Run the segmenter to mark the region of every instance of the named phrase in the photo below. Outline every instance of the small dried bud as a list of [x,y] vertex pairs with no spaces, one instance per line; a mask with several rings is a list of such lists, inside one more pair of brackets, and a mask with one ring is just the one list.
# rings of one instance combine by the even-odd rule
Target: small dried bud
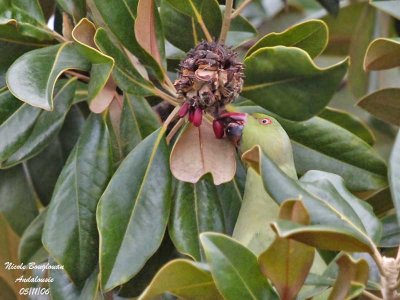
[[199,121],[195,116],[200,116],[197,109],[201,110],[201,117],[204,111],[208,112],[218,117],[220,108],[222,108],[236,99],[242,89],[244,76],[243,72],[244,68],[242,63],[238,60],[235,52],[229,48],[215,42],[210,43],[203,41],[195,48],[190,51],[185,59],[181,62],[178,77],[174,84],[178,94],[184,104],[179,114],[181,118],[181,111],[184,117],[187,112],[186,107],[189,107],[189,121]]

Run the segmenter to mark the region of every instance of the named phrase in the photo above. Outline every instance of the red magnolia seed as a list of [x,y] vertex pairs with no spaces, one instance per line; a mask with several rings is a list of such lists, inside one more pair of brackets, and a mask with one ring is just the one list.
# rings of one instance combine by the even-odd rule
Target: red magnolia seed
[[214,120],[213,123],[213,127],[214,133],[217,139],[222,139],[224,135],[224,131],[223,124],[218,120]]
[[194,109],[192,108],[190,108],[188,118],[189,122],[193,122],[194,116]]
[[187,113],[189,109],[189,105],[190,106],[188,102],[185,102],[180,108],[178,112],[178,116],[181,118],[183,118]]
[[197,127],[199,127],[200,126],[202,122],[203,110],[199,107],[197,107],[194,112],[193,117],[193,125]]

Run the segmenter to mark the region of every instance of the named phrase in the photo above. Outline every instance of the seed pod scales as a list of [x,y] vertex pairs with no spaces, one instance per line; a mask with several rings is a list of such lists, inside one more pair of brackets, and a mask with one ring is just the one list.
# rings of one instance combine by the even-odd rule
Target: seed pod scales
[[188,113],[190,121],[196,126],[200,126],[202,114],[206,111],[218,118],[220,108],[234,101],[242,90],[243,82],[243,64],[238,60],[236,52],[224,45],[214,42],[210,42],[203,41],[188,53],[187,57],[180,63],[178,78],[174,84],[180,99],[182,99],[182,106],[178,116],[183,117]]

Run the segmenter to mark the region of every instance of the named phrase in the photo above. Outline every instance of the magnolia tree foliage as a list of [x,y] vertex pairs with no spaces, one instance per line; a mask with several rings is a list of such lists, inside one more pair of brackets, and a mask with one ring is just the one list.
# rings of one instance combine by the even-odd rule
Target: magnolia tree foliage
[[[20,288],[38,287],[49,289],[51,299],[286,299],[399,299],[400,241],[400,136],[392,140],[400,123],[400,89],[397,71],[370,72],[400,67],[400,45],[397,34],[400,7],[397,1],[343,2],[340,8],[337,0],[302,1],[130,0],[34,0],[1,0],[0,8],[0,263],[64,266],[46,273],[0,268],[0,299],[24,299]],[[332,107],[344,98],[358,100],[357,105],[369,113],[368,124],[352,113]],[[50,283],[29,284],[15,281],[22,275],[54,278]],[[54,31],[46,25],[52,16]],[[354,112],[353,101],[345,104]],[[391,141],[383,143],[382,134]],[[387,143],[392,149],[384,151]]]

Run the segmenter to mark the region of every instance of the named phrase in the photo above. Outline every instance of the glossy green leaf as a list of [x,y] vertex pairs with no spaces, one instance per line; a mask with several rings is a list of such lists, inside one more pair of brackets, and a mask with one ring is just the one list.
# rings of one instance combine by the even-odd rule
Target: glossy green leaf
[[[47,148],[31,159],[26,162],[27,167],[36,193],[43,205],[47,206],[50,202],[57,179],[70,153],[74,147],[83,129],[85,120],[83,116],[77,107],[73,106],[66,117],[62,128],[58,135],[50,144]],[[49,165],[49,161],[53,162]]]
[[[53,142],[40,153],[26,162],[27,170],[28,171],[37,195],[43,205],[47,206],[50,202],[57,179],[63,167],[66,160],[64,156],[64,150],[58,137]],[[50,160],[52,164],[48,164]],[[66,153],[67,156],[70,153]]]
[[0,91],[0,124],[2,124],[11,116],[18,110],[23,103],[11,95],[7,89],[8,88],[5,88]]
[[[324,52],[324,54],[338,56],[350,55],[350,49],[356,28],[357,28],[357,22],[362,19],[362,14],[365,7],[369,5],[367,2],[353,2],[345,6],[341,7],[340,12],[337,16],[329,15],[324,16],[322,19],[327,25],[329,29],[329,40],[327,48]],[[363,52],[362,56],[365,54]]]
[[369,74],[365,73],[363,69],[364,56],[369,44],[373,38],[374,34],[374,27],[376,16],[376,10],[365,2],[365,5],[362,9],[360,18],[357,20],[351,42],[350,50],[350,59],[351,63],[349,67],[348,81],[350,89],[356,97],[360,97],[366,94],[369,88]]
[[352,133],[371,145],[375,144],[375,137],[371,129],[359,118],[355,115],[349,113],[343,110],[327,107],[318,115],[322,118],[336,124]]
[[220,199],[216,187],[213,183],[211,175],[207,175],[195,184],[178,181],[176,184],[173,205],[169,227],[169,232],[172,240],[176,248],[182,253],[190,256],[198,261],[203,260],[203,255],[199,239],[199,234],[208,231],[219,232],[223,233],[226,231],[224,221],[224,216],[222,206],[222,201],[230,201],[230,199]]
[[3,36],[4,32],[8,37],[11,33],[3,30],[8,26],[2,26],[8,24],[15,27],[15,29],[11,31],[18,33],[12,37],[12,41],[21,37],[29,37],[41,41],[48,40],[53,40],[54,38],[46,23],[40,6],[38,1],[13,0],[11,1],[3,1],[0,10],[0,21],[1,27],[0,31]]
[[20,236],[22,235],[25,230],[38,214],[38,210],[36,206],[36,198],[34,192],[31,187],[22,165],[20,165],[9,169],[0,171],[0,212],[5,218],[15,232]]
[[371,243],[361,235],[360,235],[355,232],[344,227],[324,225],[314,225],[302,226],[289,221],[276,221],[270,225],[280,238],[289,238],[323,250],[359,252],[365,252],[372,253]]
[[88,119],[82,134],[70,155],[58,179],[48,211],[43,233],[43,244],[48,251],[65,269],[76,285],[81,286],[93,271],[97,263],[98,240],[95,214],[98,201],[110,178],[113,170],[109,132],[101,116],[91,115]]
[[9,69],[7,73],[7,83],[11,93],[21,100],[33,106],[48,110],[53,110],[54,106],[53,101],[53,94],[56,81],[65,70],[72,69],[77,69],[87,71],[90,69],[90,63],[80,55],[75,46],[71,42],[57,45],[35,50],[27,53],[17,59]]
[[389,161],[389,169],[388,174],[390,185],[391,192],[394,205],[399,223],[400,225],[400,130],[396,138],[391,154]]
[[379,244],[380,247],[387,247],[392,248],[399,247],[400,245],[400,227],[395,214],[391,214],[381,219],[383,226],[383,231],[382,238]]
[[[19,163],[24,160],[37,154],[41,151],[54,139],[61,128],[67,113],[72,103],[75,94],[76,80],[72,79],[66,82],[63,81],[58,84],[55,90],[55,103],[54,110],[50,112],[34,108],[27,104],[22,104],[21,109],[25,106],[29,106],[30,111],[34,110],[33,115],[39,110],[39,115],[31,129],[27,128],[25,139],[19,139],[13,143],[6,144],[6,149],[14,149],[14,151],[4,151],[0,157],[5,160],[1,162],[1,167],[9,167]],[[13,128],[13,122],[6,122],[4,129],[6,133]],[[14,126],[20,126],[17,122]],[[18,115],[13,115],[14,119]]]
[[107,85],[114,65],[114,59],[111,57],[104,54],[99,51],[94,43],[94,38],[96,31],[95,25],[84,17],[75,27],[72,32],[72,36],[76,44],[78,50],[87,60],[91,62],[90,79],[88,86],[88,98],[90,110],[96,113],[100,113],[105,110],[114,98],[115,86],[113,83]]
[[57,0],[57,2],[61,7],[62,9],[73,17],[76,23],[81,19],[86,16],[86,1],[84,0]]
[[[304,122],[291,122],[275,116],[288,134],[292,142],[297,173],[303,174],[310,170],[320,170],[338,174],[344,178],[348,187],[352,190],[357,191],[373,190],[385,187],[387,183],[386,177],[387,169],[384,161],[373,148],[359,138],[343,128],[331,122],[318,117],[313,118]],[[269,112],[256,106],[244,106],[233,109],[249,113],[258,112],[269,114]]]
[[[64,270],[49,270],[49,275],[55,280],[49,284],[51,296],[52,300],[93,300],[97,299],[99,282],[98,279],[98,272],[97,268],[94,268],[93,272],[81,287],[78,286],[73,283],[65,272]],[[54,264],[56,262],[51,262]]]
[[[161,131],[159,130],[150,135],[131,151],[129,155],[125,158],[111,180],[100,200],[97,212],[97,219],[100,236],[100,270],[103,289],[110,290],[116,286],[126,282],[137,273],[160,246],[168,220],[171,200],[171,176],[168,164],[169,153]],[[145,232],[151,232],[151,234],[142,234]]]
[[266,279],[264,278],[258,265],[256,256],[249,250],[234,240],[224,235],[213,233],[201,233],[200,239],[216,285],[218,289],[225,299],[278,299],[278,297]]
[[173,244],[168,235],[165,235],[162,243],[159,248],[156,252],[146,263],[139,273],[134,276],[131,280],[121,286],[118,290],[118,296],[125,298],[135,297],[135,298],[139,297],[150,284],[153,279],[161,268],[172,260],[177,258],[178,256],[176,249]]
[[335,260],[339,267],[339,273],[334,285],[331,293],[328,298],[329,300],[342,299],[348,300],[353,299],[361,294],[362,290],[364,289],[368,279],[369,267],[367,261],[361,259],[357,261],[348,255],[344,253],[339,259]]
[[339,11],[339,0],[317,0],[329,13],[333,15],[337,15]]
[[157,114],[153,110],[145,98],[135,96],[130,94],[126,94],[124,99],[121,118],[120,129],[120,133],[123,152],[125,156],[137,145],[150,134],[159,128],[161,122]]
[[[314,248],[290,239],[284,239],[277,237],[269,248],[259,256],[258,261],[262,271],[272,282],[279,294],[281,299],[294,299],[302,287],[313,263],[315,253]],[[280,209],[279,218],[283,220],[290,220],[298,224],[308,225],[310,221],[309,216],[301,201],[297,200],[290,200],[283,203]]]
[[21,238],[18,251],[18,255],[21,262],[25,264],[32,262],[40,263],[46,260],[48,255],[44,249],[42,243],[42,234],[47,211],[48,210],[44,210],[31,222],[24,232]]
[[380,70],[389,69],[395,67],[400,66],[400,40],[398,39],[379,38],[374,40],[369,46],[365,55],[364,62],[364,70]]
[[308,171],[300,180],[302,186],[317,197],[321,198],[334,205],[337,211],[352,218],[352,224],[368,235],[377,244],[381,238],[382,230],[382,225],[378,218],[375,215],[371,206],[355,196],[347,189],[342,178],[335,174],[318,171]]
[[141,47],[136,39],[134,31],[134,26],[136,18],[136,9],[138,4],[138,0],[119,0],[113,1],[112,9],[111,10],[109,1],[103,0],[90,0],[88,3],[89,7],[94,14],[94,18],[97,24],[105,25],[104,27],[109,28],[117,38],[122,45],[138,58],[142,64],[149,68],[159,79],[163,79],[164,75],[159,64],[157,62],[148,52]]
[[349,61],[345,60],[331,67],[321,69],[315,65],[308,54],[304,50],[293,47],[288,47],[279,46],[268,48],[261,48],[249,56],[245,60],[245,75],[246,79],[242,95],[278,115],[285,118],[298,121],[305,120],[321,112],[328,103],[340,84],[347,68],[348,62]]
[[400,2],[399,2],[396,0],[370,0],[369,3],[377,8],[390,15],[398,19],[400,19]]
[[223,299],[216,287],[213,279],[206,265],[190,261],[190,260],[177,259],[170,262],[161,268],[148,286],[143,292],[138,299],[141,300],[154,299],[155,296],[168,292],[180,298],[198,300],[216,300]]
[[95,42],[97,46],[101,49],[101,51],[110,56],[115,60],[115,66],[113,70],[113,77],[120,88],[125,91],[132,94],[142,96],[147,96],[151,94],[153,86],[149,81],[145,80],[141,74],[132,64],[129,59],[125,54],[120,48],[116,47],[115,43],[112,41],[104,29],[101,28],[97,30],[95,37]]
[[[359,246],[365,250],[372,252],[373,244],[373,240],[379,240],[381,232],[381,226],[379,221],[374,215],[370,206],[358,199],[345,189],[342,179],[337,175],[320,171],[311,171],[299,182],[290,178],[280,170],[274,162],[264,154],[261,158],[260,167],[264,185],[268,193],[272,196],[274,200],[280,203],[287,199],[301,198],[310,215],[312,225],[309,231],[318,233],[321,228],[335,234],[335,230],[349,236],[350,240],[356,239]],[[278,221],[285,225],[285,232],[291,232],[295,233],[302,232],[298,225],[293,224],[286,221]],[[337,243],[331,242],[332,246],[339,247]],[[280,237],[289,237],[285,234]]]
[[280,33],[272,33],[268,34],[259,40],[255,45],[251,47],[247,54],[247,56],[262,48],[267,47],[283,46],[290,47],[296,47],[304,50],[313,58],[322,53],[326,46],[328,41],[328,29],[325,23],[320,20],[310,20],[305,22],[297,24]]
[[[233,47],[237,47],[249,40],[257,36],[257,31],[255,27],[245,18],[243,16],[239,15],[231,21],[231,25],[225,42],[226,45],[232,45]],[[224,6],[222,9],[222,14],[224,11]]]
[[[222,21],[222,15],[218,4],[216,0],[206,0],[202,1],[194,0],[186,0],[182,1],[172,0],[166,0],[161,2],[161,8],[160,12],[166,38],[172,44],[178,48],[186,52],[195,46],[205,38],[205,36],[197,20],[197,16],[203,19],[206,26],[212,37],[218,37],[221,29]],[[193,2],[193,6],[188,3]],[[196,12],[194,12],[192,8],[194,8]]]
[[391,123],[398,126],[400,125],[400,89],[396,88],[389,88],[385,89],[382,89],[372,93],[362,98],[357,104],[359,106],[381,120]]
[[[224,217],[225,233],[229,235],[232,235],[238,216],[240,208],[242,204],[243,198],[243,193],[241,190],[239,179],[237,174],[232,181],[216,186],[218,196],[220,200],[223,213]],[[237,165],[237,170],[241,167]]]

